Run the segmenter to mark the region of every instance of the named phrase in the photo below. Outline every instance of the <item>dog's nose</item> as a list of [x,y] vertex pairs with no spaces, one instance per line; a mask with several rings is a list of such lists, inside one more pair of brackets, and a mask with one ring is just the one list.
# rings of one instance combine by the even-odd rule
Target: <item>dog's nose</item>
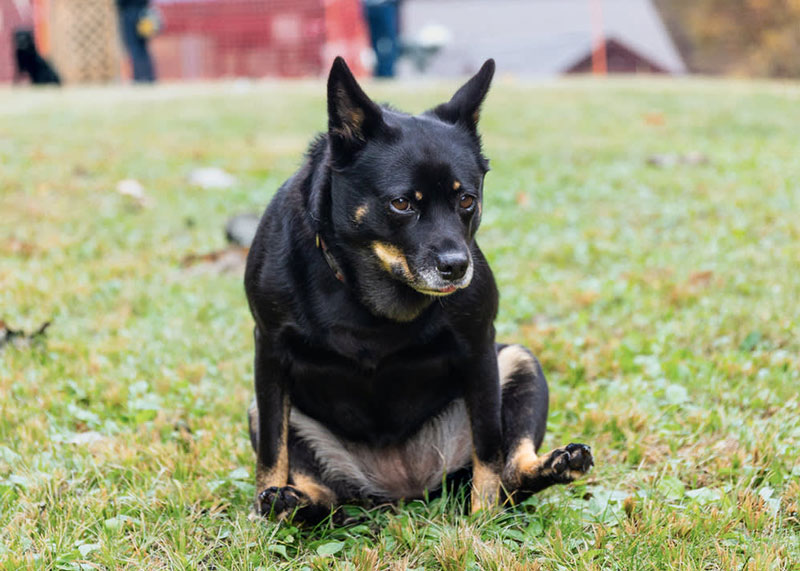
[[441,277],[447,280],[453,281],[461,279],[465,274],[469,265],[469,259],[466,253],[458,251],[449,251],[437,255],[436,263],[436,267]]

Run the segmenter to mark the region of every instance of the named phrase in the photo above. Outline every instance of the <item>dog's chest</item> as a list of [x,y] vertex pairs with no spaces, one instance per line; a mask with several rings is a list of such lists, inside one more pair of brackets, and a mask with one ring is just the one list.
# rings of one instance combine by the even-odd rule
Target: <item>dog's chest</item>
[[453,366],[456,357],[453,340],[446,332],[417,343],[406,341],[404,346],[393,350],[389,341],[376,336],[370,339],[342,334],[329,343],[315,345],[306,338],[292,340],[288,346],[291,400],[297,408],[319,421],[335,433],[354,441],[378,445],[385,445],[402,441],[454,399],[462,394],[460,379]]

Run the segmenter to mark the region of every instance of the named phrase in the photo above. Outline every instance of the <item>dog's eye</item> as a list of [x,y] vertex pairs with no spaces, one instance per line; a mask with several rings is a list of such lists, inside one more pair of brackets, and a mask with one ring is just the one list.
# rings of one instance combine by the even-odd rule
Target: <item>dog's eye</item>
[[402,197],[398,197],[391,201],[391,206],[396,210],[402,212],[407,212],[411,206],[410,201]]
[[473,205],[475,201],[475,197],[469,194],[465,194],[460,197],[459,206],[464,209],[470,209]]

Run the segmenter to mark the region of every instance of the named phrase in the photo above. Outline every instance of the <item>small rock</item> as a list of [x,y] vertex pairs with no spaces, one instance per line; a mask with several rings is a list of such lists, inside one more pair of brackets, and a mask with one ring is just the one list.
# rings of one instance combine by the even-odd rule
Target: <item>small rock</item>
[[129,197],[135,202],[137,206],[144,207],[150,206],[151,202],[150,198],[146,194],[143,185],[138,180],[132,179],[124,179],[118,182],[116,189],[119,194]]
[[709,163],[708,156],[701,152],[693,152],[687,153],[682,156],[682,163],[691,166],[705,165]]
[[80,445],[89,445],[104,440],[105,438],[102,434],[96,431],[89,431],[87,432],[77,433],[69,437],[66,442],[73,444]]
[[245,248],[249,248],[253,241],[260,221],[260,215],[253,213],[244,213],[236,215],[229,219],[225,227],[225,234],[228,242]]
[[191,185],[206,189],[222,189],[229,188],[236,183],[236,178],[222,169],[215,167],[201,167],[193,170],[189,176],[189,181]]
[[647,158],[647,164],[657,167],[662,168],[670,168],[675,166],[678,161],[676,155],[660,154],[653,154]]
[[694,151],[683,154],[654,154],[649,156],[646,161],[649,165],[660,168],[673,168],[679,165],[696,166],[706,165],[710,162],[707,155],[701,152]]

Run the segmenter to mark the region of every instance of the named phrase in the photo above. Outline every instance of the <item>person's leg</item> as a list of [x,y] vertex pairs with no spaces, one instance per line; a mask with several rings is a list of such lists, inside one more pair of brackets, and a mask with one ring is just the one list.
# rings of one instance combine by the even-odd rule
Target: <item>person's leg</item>
[[122,42],[127,53],[133,68],[134,61],[133,54],[135,49],[136,37],[136,23],[131,14],[136,12],[127,7],[118,7],[119,27]]
[[148,49],[148,40],[137,35],[138,40],[136,54],[136,59],[138,64],[135,76],[136,81],[147,82],[154,82],[156,78],[152,59]]
[[155,80],[155,75],[152,60],[147,49],[146,40],[140,36],[137,30],[138,23],[141,13],[141,9],[134,7],[120,8],[120,26],[123,42],[130,57],[134,81],[139,82],[151,82]]
[[394,1],[375,5],[367,6],[367,18],[370,31],[371,42],[377,59],[374,73],[376,77],[394,77],[394,66],[398,50],[398,28],[397,5]]

